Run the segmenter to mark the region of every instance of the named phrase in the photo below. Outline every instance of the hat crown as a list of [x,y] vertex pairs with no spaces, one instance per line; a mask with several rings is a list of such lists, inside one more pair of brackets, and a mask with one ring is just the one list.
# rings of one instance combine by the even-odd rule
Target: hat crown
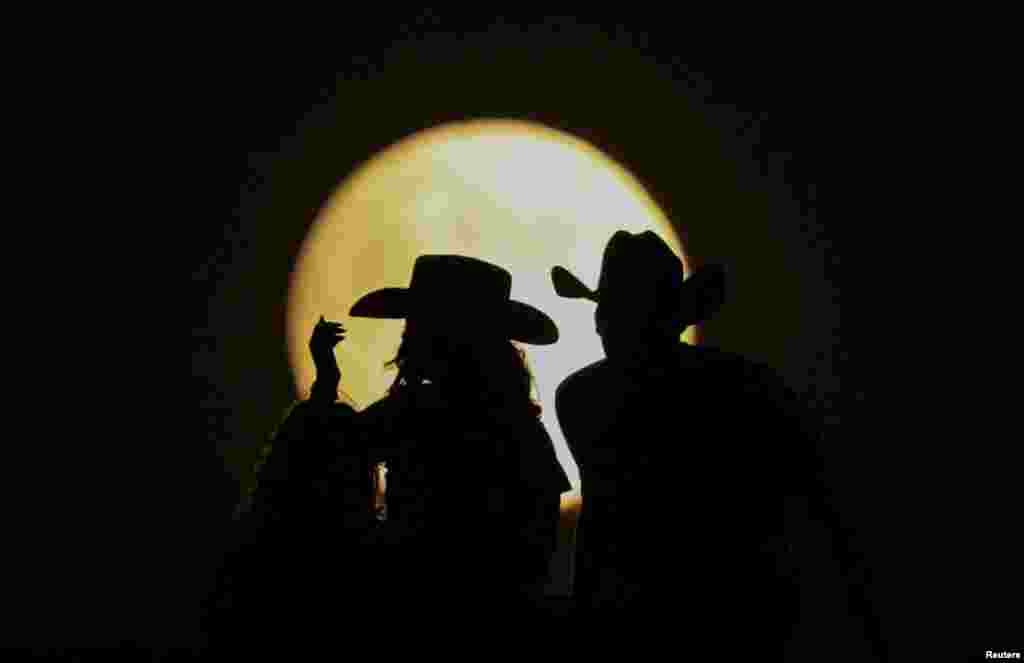
[[511,273],[498,266],[469,256],[428,254],[419,256],[415,261],[409,288],[418,301],[423,301],[432,306],[442,305],[448,302],[459,306],[467,303],[501,305],[509,300],[511,293]]
[[659,282],[680,283],[684,280],[684,269],[681,261],[658,235],[649,230],[636,235],[620,230],[615,233],[606,245],[599,279],[598,292],[605,293],[626,288],[631,290],[639,285],[646,286]]
[[707,320],[717,312],[724,302],[726,273],[723,265],[709,264],[702,267],[687,279],[682,261],[662,238],[652,231],[635,234],[619,229],[609,240],[604,250],[597,291],[590,291],[563,267],[552,268],[552,281],[558,294],[565,297],[590,299],[598,303],[597,317],[603,320],[632,321],[635,325],[645,320],[655,322],[660,326],[669,325],[681,330],[692,324]]
[[454,255],[424,255],[417,258],[414,266],[409,288],[411,298],[408,317],[436,325],[466,327],[481,331],[501,323],[499,313],[509,302],[511,290],[511,274],[500,267],[471,257]]
[[659,236],[650,231],[638,234],[631,234],[625,231],[617,231],[609,241],[604,252],[598,286],[600,316],[636,318],[658,318],[668,315],[674,316],[680,299],[685,276],[682,262]]
[[511,339],[527,343],[544,345],[556,342],[558,338],[557,325],[543,312],[528,304],[510,299],[512,274],[503,268],[479,259],[461,255],[427,254],[416,259],[408,288],[382,288],[366,294],[353,304],[349,314],[358,317],[415,319],[447,333],[499,334]]

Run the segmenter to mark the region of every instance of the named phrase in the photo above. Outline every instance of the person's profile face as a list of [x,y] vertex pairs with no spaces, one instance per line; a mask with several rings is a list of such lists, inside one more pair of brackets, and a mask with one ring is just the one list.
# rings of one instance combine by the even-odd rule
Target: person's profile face
[[595,328],[600,337],[606,357],[612,360],[626,360],[648,357],[654,349],[673,344],[677,341],[680,332],[660,319],[655,309],[653,300],[642,297],[633,297],[601,303],[595,312]]
[[640,330],[643,325],[635,322],[631,325],[625,311],[621,310],[612,310],[606,305],[599,305],[595,315],[595,322],[596,330],[601,339],[602,344],[606,357],[612,360],[629,357],[642,341]]
[[404,360],[409,367],[410,374],[414,375],[417,381],[424,379],[434,382],[440,382],[447,374],[448,360],[445,339],[440,331],[421,321],[407,320],[403,336]]

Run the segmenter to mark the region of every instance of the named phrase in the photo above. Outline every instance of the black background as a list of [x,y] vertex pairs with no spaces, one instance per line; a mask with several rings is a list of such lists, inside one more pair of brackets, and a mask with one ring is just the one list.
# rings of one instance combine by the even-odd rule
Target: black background
[[305,231],[332,188],[362,160],[404,136],[444,121],[486,116],[535,120],[589,140],[631,170],[678,223],[689,250],[699,258],[725,260],[733,270],[736,285],[730,305],[706,328],[708,341],[766,360],[783,372],[824,423],[823,454],[835,503],[846,520],[855,576],[864,583],[882,636],[898,659],[924,648],[972,653],[1016,644],[996,639],[1012,622],[999,596],[1014,565],[981,537],[1003,526],[1004,494],[977,495],[978,480],[920,482],[917,445],[885,419],[867,417],[864,379],[872,348],[850,341],[875,326],[872,309],[846,282],[847,323],[840,333],[840,257],[856,257],[862,269],[874,239],[854,241],[839,207],[819,218],[815,202],[818,178],[834,170],[836,150],[852,123],[844,108],[825,94],[837,78],[827,37],[793,17],[644,15],[522,21],[425,12],[410,16],[283,17],[208,25],[197,18],[169,53],[184,152],[175,192],[190,209],[173,227],[192,256],[185,318],[191,321],[191,390],[171,406],[199,414],[173,442],[151,442],[119,460],[118,477],[128,477],[113,524],[126,544],[101,542],[92,575],[75,579],[83,587],[60,611],[68,617],[40,637],[53,643],[186,642],[194,635],[191,604],[203,581],[227,512],[249,478],[244,467],[294,395],[283,347],[287,274]]

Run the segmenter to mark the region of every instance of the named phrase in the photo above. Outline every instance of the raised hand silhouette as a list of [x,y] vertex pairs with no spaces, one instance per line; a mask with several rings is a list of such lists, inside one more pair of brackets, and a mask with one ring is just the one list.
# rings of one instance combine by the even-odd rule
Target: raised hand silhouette
[[334,357],[333,353],[334,349],[345,337],[346,330],[340,322],[327,321],[322,315],[314,328],[309,343],[309,347],[313,358],[317,365],[333,361]]
[[334,351],[335,347],[345,338],[346,331],[340,322],[327,321],[322,315],[315,325],[309,341],[309,347],[316,370],[316,378],[313,385],[311,398],[314,402],[330,404],[335,402],[341,378],[341,374]]

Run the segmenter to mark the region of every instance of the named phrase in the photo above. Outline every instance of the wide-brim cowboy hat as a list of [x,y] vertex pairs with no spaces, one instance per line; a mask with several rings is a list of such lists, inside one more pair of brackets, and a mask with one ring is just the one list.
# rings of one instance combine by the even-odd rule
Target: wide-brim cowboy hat
[[555,323],[547,314],[528,304],[511,299],[511,274],[503,268],[479,259],[457,255],[421,255],[415,261],[409,288],[389,287],[372,291],[357,300],[350,310],[350,315],[358,317],[439,321],[451,326],[467,325],[470,329],[487,328],[512,340],[537,345],[553,344],[558,340],[559,332]]
[[593,291],[563,266],[552,267],[551,276],[556,293],[563,297],[588,299],[598,304],[599,309],[613,310],[625,303],[632,312],[644,308],[653,315],[657,315],[663,322],[680,330],[713,317],[725,302],[726,270],[722,264],[706,264],[686,279],[683,264],[661,237],[651,231],[635,234],[620,230],[613,235],[606,246],[603,256],[598,288]]

